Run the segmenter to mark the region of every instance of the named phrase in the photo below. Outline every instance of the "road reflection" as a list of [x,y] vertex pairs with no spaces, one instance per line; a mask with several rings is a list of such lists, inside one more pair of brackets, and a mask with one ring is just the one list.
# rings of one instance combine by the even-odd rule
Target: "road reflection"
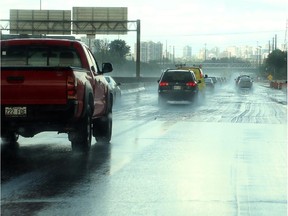
[[[3,201],[1,205],[2,212],[9,215],[29,210],[31,214],[28,200],[35,199],[41,200],[38,207],[42,206],[46,199],[58,196],[69,191],[73,193],[73,187],[86,181],[89,181],[89,177],[93,174],[93,179],[109,174],[110,170],[111,147],[110,144],[93,144],[90,152],[86,154],[72,152],[62,147],[56,147],[44,145],[22,146],[21,148],[17,142],[14,146],[1,145],[1,200]],[[28,191],[17,191],[17,187],[12,186],[21,179],[21,184],[27,184]],[[20,208],[16,203],[20,200],[24,200]]]

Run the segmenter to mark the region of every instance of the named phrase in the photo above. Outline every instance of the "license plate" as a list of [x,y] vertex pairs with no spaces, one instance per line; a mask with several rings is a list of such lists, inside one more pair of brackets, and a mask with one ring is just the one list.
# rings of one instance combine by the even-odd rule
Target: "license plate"
[[181,86],[174,86],[174,90],[181,90]]
[[25,107],[5,107],[5,116],[16,117],[22,117],[27,115],[27,108]]

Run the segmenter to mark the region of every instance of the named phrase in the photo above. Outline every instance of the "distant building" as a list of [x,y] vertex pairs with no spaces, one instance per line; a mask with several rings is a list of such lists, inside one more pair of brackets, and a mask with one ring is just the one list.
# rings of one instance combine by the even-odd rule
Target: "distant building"
[[236,57],[242,57],[240,58],[246,59],[248,60],[252,58],[253,54],[253,47],[249,46],[244,46],[240,47],[240,55]]
[[[159,61],[162,59],[163,51],[163,44],[159,42],[155,43],[155,42],[150,41],[148,42],[141,42],[140,49],[140,61],[142,62]],[[135,44],[135,49],[136,49],[136,45]],[[136,50],[135,51],[136,54]]]
[[190,46],[185,46],[183,49],[183,58],[186,59],[190,59],[192,56],[192,47]]
[[238,47],[234,46],[229,46],[231,47],[227,47],[226,49],[228,56],[227,55],[228,58],[240,56],[240,49]]

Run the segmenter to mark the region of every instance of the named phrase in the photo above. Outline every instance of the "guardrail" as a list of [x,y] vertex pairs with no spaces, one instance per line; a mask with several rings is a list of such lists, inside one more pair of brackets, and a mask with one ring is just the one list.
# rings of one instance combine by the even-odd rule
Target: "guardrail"
[[113,77],[116,82],[125,83],[145,83],[149,82],[153,83],[154,82],[158,82],[156,81],[160,78],[158,77],[142,77],[138,78],[134,77],[121,77],[113,76]]
[[113,77],[114,79],[117,83],[121,83],[120,87],[122,91],[123,94],[125,94],[137,92],[145,90],[145,87],[155,85],[153,84],[157,85],[157,79],[158,81],[159,77],[142,77],[138,78],[134,77]]

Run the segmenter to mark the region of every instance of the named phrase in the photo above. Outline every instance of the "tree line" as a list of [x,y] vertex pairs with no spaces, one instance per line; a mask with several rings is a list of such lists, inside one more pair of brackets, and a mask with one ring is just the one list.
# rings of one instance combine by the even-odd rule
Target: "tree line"
[[261,67],[261,72],[262,70],[265,76],[266,76],[270,74],[273,76],[273,79],[282,79],[287,80],[287,51],[282,51],[279,49],[274,49],[276,50],[272,51],[264,61],[263,65]]

